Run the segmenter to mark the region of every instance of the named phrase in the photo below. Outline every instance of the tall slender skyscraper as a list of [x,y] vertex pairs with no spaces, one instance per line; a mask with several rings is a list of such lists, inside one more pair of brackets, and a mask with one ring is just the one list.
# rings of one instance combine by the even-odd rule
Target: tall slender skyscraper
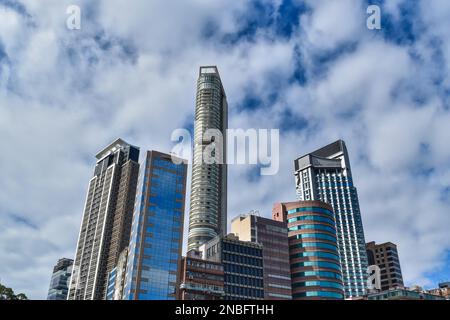
[[[226,133],[228,118],[228,109],[226,97],[217,67],[213,66],[200,67],[197,89],[194,136],[194,149],[192,173],[189,222],[188,251],[197,250],[199,246],[219,235],[226,235],[227,221],[227,176],[226,155]],[[217,150],[219,159],[223,159],[222,163],[204,163],[203,156],[207,147],[213,142],[219,147],[219,141],[214,137],[209,137],[204,133],[209,129],[219,130],[223,137],[222,150]]]
[[123,296],[124,300],[174,300],[178,295],[177,283],[179,282],[185,202],[187,167],[186,160],[177,159],[177,163],[171,162],[174,158],[170,155],[154,151],[148,151],[146,159],[142,166],[139,178],[129,246]]
[[139,148],[131,145],[121,139],[117,139],[96,155],[97,161],[93,176],[90,180],[88,190],[81,227],[78,240],[68,299],[77,300],[106,299],[107,276],[117,263],[120,252],[128,246],[139,167],[138,161],[139,155]]
[[296,159],[294,163],[295,167],[296,188],[299,200],[319,200],[332,205],[335,216],[338,244],[342,268],[343,281],[347,298],[362,296],[366,292],[367,270],[367,258],[364,235],[357,190],[353,182],[348,153],[344,141],[339,140],[320,149]]

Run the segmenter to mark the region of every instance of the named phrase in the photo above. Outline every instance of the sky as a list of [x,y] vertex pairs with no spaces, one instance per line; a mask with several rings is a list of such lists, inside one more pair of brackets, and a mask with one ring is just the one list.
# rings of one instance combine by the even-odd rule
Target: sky
[[[280,129],[280,168],[277,175],[260,176],[253,165],[230,165],[228,180],[228,218],[254,210],[270,217],[273,202],[296,200],[293,167],[293,159],[339,139],[345,140],[350,156],[354,181],[358,191],[366,241],[397,243],[405,284],[433,287],[440,281],[450,280],[450,109],[450,2],[446,0],[395,0],[383,1],[343,0],[264,0],[256,1],[202,0],[146,1],[97,0],[0,0],[0,282],[35,299],[46,299],[53,265],[62,257],[73,258],[80,226],[88,181],[92,175],[96,152],[119,137],[146,150],[170,151],[174,145],[169,138],[175,128],[192,128],[199,65],[217,65],[229,101],[229,128]],[[381,30],[368,30],[366,8],[371,4],[380,5],[382,15]],[[81,8],[81,30],[68,30],[66,8],[73,3]]]

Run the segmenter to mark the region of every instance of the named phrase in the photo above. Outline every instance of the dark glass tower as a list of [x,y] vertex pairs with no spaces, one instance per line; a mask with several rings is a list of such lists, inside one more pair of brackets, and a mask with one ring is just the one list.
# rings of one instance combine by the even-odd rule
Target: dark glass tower
[[264,294],[263,257],[263,245],[258,243],[245,241],[240,241],[233,233],[226,236],[218,236],[200,247],[204,259],[217,262],[222,262],[224,270],[224,300],[264,300]]
[[179,269],[181,262],[181,257],[186,184],[187,165],[185,160],[178,159],[176,165],[172,160],[171,155],[166,154],[155,151],[148,151],[139,176],[138,186],[129,247],[124,289],[124,300],[174,300],[178,296],[177,285],[179,281]]
[[[225,235],[227,226],[227,178],[226,153],[226,133],[228,117],[228,109],[226,97],[217,67],[200,67],[197,89],[194,136],[194,150],[192,172],[190,203],[188,244],[188,250],[198,250],[199,246],[218,235]],[[209,129],[214,129],[220,131],[223,137],[223,149],[218,148],[216,160],[221,158],[222,163],[204,163],[203,158],[205,150],[212,142],[219,143],[214,137],[205,137],[204,132]]]
[[345,289],[345,294],[347,298],[362,296],[366,293],[367,269],[368,265],[365,245],[365,241],[357,191],[354,185],[348,153],[344,141],[339,140],[320,149],[299,158],[294,162],[295,166],[296,190],[300,200],[319,200],[331,205],[335,215],[339,252],[341,260],[343,280]]
[[72,271],[73,261],[72,259],[63,258],[59,259],[57,265],[54,267],[47,298],[47,300],[66,300],[68,295],[68,291],[69,283]]

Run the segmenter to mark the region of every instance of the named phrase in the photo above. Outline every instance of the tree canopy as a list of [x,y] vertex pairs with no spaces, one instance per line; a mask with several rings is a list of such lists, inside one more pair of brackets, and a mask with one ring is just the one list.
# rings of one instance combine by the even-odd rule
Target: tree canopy
[[27,296],[25,294],[21,293],[15,294],[12,288],[7,287],[3,285],[0,282],[0,300],[28,300]]

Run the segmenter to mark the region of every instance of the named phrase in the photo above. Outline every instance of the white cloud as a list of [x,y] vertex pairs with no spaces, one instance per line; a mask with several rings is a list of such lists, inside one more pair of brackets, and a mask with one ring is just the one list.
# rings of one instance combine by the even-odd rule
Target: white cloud
[[[307,1],[313,11],[300,16],[301,23],[290,39],[277,38],[274,30],[259,29],[255,36],[232,44],[220,41],[223,36],[241,30],[250,11],[249,1],[177,1],[170,5],[162,2],[80,1],[83,18],[81,31],[70,31],[65,28],[65,10],[70,1],[47,0],[45,6],[38,0],[25,2],[30,18],[0,6],[0,42],[10,61],[0,60],[0,144],[3,151],[0,162],[3,174],[0,185],[0,276],[6,284],[35,298],[45,298],[53,264],[62,256],[73,257],[87,184],[90,177],[96,151],[118,136],[145,149],[171,150],[170,133],[193,119],[198,65],[218,64],[230,105],[230,126],[244,128],[282,128],[279,175],[256,178],[250,174],[252,167],[234,166],[229,169],[229,218],[252,209],[259,209],[263,215],[270,216],[273,202],[294,200],[293,159],[338,138],[344,138],[349,148],[355,182],[359,190],[366,240],[391,241],[398,243],[405,281],[430,284],[425,274],[442,265],[441,255],[450,247],[448,233],[448,202],[442,201],[440,191],[450,185],[450,152],[447,146],[449,113],[440,89],[449,82],[448,71],[438,87],[433,81],[437,70],[433,52],[427,41],[435,37],[442,40],[442,56],[448,69],[450,57],[447,16],[441,13],[445,7],[431,6],[422,9],[424,20],[430,23],[417,42],[409,46],[399,46],[382,38],[381,34],[370,33],[365,27],[366,14],[359,1]],[[325,51],[332,51],[349,42],[357,43],[355,49],[335,55],[317,75],[314,57]],[[291,81],[296,65],[296,49],[302,53],[302,70],[309,76],[304,85]],[[249,111],[242,103],[249,91],[261,98],[264,107]],[[420,170],[435,169],[428,175],[420,176],[414,170],[420,166]],[[278,16],[279,1],[267,1]],[[304,129],[295,126],[303,120],[309,121]],[[413,59],[410,52],[415,52],[421,59]],[[268,103],[275,92],[278,100]],[[207,32],[214,34],[209,38],[201,37]]]

